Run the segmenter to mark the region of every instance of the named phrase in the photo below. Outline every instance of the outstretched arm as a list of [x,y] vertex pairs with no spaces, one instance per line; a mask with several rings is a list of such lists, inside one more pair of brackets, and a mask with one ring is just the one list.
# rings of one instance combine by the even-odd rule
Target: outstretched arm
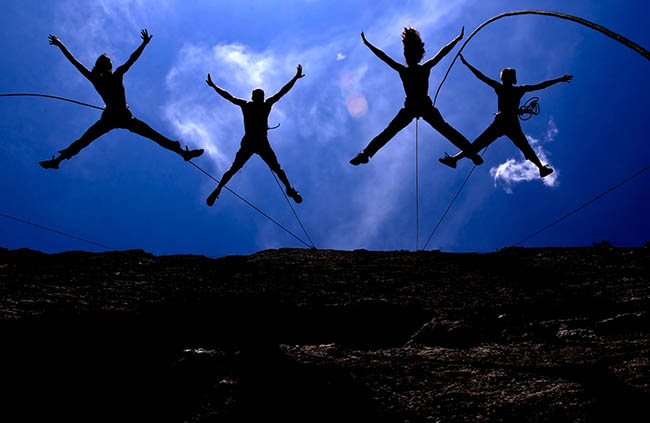
[[48,38],[49,38],[49,44],[59,47],[62,52],[67,59],[76,67],[83,76],[90,80],[91,78],[91,72],[82,64],[71,54],[60,40],[54,35],[50,34]]
[[246,104],[246,100],[234,97],[230,93],[214,84],[209,73],[207,78],[206,83],[211,87],[220,95],[227,100],[235,104],[236,105],[241,106]]
[[267,104],[273,104],[279,100],[283,96],[292,88],[297,80],[305,76],[302,72],[302,67],[299,63],[296,73],[294,76],[286,85],[282,87],[280,91],[266,100]]
[[523,87],[526,92],[538,90],[546,88],[560,82],[569,82],[573,79],[573,75],[566,74],[561,77],[541,82],[541,83],[530,85],[524,85]]
[[461,62],[470,69],[471,72],[480,80],[495,89],[500,85],[499,82],[489,78],[482,73],[477,69],[467,62],[461,54],[460,56]]
[[378,57],[392,68],[399,72],[403,66],[401,65],[391,58],[381,50],[377,48],[368,41],[365,37],[364,33],[362,31],[361,36],[363,41],[366,46]]
[[142,44],[134,51],[126,62],[115,70],[115,73],[126,73],[129,69],[135,62],[140,56],[146,46],[150,41],[153,35],[149,35],[147,30],[143,29],[141,32]]
[[424,67],[432,68],[434,66],[452,50],[459,41],[463,38],[464,34],[464,27],[462,27],[459,35],[449,43],[440,49],[438,53],[435,56],[424,63],[423,64]]

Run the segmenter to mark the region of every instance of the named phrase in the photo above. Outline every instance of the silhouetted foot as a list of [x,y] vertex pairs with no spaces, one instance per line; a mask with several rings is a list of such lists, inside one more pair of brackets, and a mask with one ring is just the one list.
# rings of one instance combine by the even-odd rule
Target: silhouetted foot
[[443,164],[452,168],[456,168],[456,163],[457,163],[454,157],[450,156],[446,153],[445,152],[445,157],[439,159],[439,162]]
[[352,159],[349,163],[356,166],[356,165],[368,163],[369,159],[369,156],[365,153],[364,152],[360,152],[359,154]]
[[553,169],[546,166],[543,167],[539,169],[541,179],[553,173]]
[[211,207],[219,196],[221,189],[222,188],[217,188],[212,192],[206,200],[206,204]]
[[300,204],[303,200],[299,193],[292,187],[291,187],[286,190],[287,195],[293,199],[297,204]]
[[185,161],[188,161],[203,154],[204,150],[202,149],[189,150],[187,146],[186,146],[185,150],[182,150],[181,154]]
[[58,169],[58,168],[60,161],[55,159],[54,155],[51,160],[48,160],[39,162],[39,163],[43,168],[48,169]]

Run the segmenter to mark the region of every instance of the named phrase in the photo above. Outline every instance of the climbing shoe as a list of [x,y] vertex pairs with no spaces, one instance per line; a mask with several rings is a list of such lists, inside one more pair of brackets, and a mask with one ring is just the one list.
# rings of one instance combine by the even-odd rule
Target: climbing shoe
[[369,157],[366,153],[362,152],[359,153],[359,154],[349,161],[349,163],[356,166],[360,164],[364,164],[369,162]]
[[48,169],[58,169],[59,163],[59,161],[55,159],[54,155],[51,160],[48,160],[39,162],[39,163],[43,168]]
[[539,169],[541,179],[553,173],[553,169],[546,166],[543,167]]
[[189,150],[187,146],[186,146],[185,150],[181,150],[181,156],[185,159],[183,160],[188,161],[194,158],[198,157],[203,154],[204,150],[202,149]]
[[449,155],[445,152],[445,156],[444,157],[439,159],[439,162],[443,164],[452,168],[456,168],[456,161],[453,157]]
[[297,204],[300,204],[303,200],[299,193],[293,188],[291,187],[286,190],[287,195],[293,199]]

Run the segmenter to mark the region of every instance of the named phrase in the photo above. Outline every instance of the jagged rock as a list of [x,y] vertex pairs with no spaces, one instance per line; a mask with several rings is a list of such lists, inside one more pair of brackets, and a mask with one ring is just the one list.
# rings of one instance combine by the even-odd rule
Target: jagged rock
[[195,256],[156,257],[139,250],[95,254],[83,252],[47,254],[26,250],[0,250],[0,368],[3,404],[0,408],[0,421],[11,421],[16,414],[20,421],[151,421],[164,422],[295,421],[452,422],[499,421],[576,422],[631,421],[648,414],[650,402],[650,248],[616,248],[603,244],[588,248],[506,249],[491,254],[467,254],[279,249],[217,259]]

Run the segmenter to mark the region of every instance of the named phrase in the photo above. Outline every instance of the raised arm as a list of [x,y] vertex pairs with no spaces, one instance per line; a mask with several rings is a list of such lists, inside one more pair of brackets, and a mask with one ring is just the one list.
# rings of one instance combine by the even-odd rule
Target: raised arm
[[227,100],[235,104],[235,105],[242,106],[248,102],[246,100],[234,97],[230,93],[214,84],[209,73],[207,78],[206,83],[211,87],[220,95]]
[[146,46],[150,41],[153,35],[149,35],[147,29],[142,29],[141,34],[142,42],[138,48],[134,51],[126,62],[115,70],[115,73],[126,73],[129,69],[135,62],[140,56]]
[[83,76],[90,80],[91,78],[91,72],[82,64],[71,54],[60,40],[54,35],[50,34],[48,38],[49,38],[49,44],[59,47],[59,48],[67,59],[76,67]]
[[471,72],[480,80],[495,89],[500,86],[500,83],[494,80],[489,78],[482,73],[477,69],[467,62],[461,54],[460,56],[461,62],[470,69]]
[[302,67],[299,63],[296,73],[292,79],[284,86],[280,90],[280,91],[266,100],[266,103],[273,104],[279,100],[283,96],[292,88],[297,80],[305,76],[302,72]]
[[361,36],[363,41],[366,46],[378,57],[392,68],[399,72],[403,66],[391,58],[381,50],[377,48],[368,41],[365,37],[364,33],[362,31]]
[[432,58],[423,63],[424,67],[432,68],[434,66],[452,50],[459,41],[463,38],[464,34],[464,27],[462,27],[459,35],[449,43],[440,49],[436,55]]
[[526,92],[538,90],[546,88],[560,82],[569,82],[573,79],[573,75],[566,74],[561,77],[541,82],[537,84],[529,85],[524,85],[523,87]]

